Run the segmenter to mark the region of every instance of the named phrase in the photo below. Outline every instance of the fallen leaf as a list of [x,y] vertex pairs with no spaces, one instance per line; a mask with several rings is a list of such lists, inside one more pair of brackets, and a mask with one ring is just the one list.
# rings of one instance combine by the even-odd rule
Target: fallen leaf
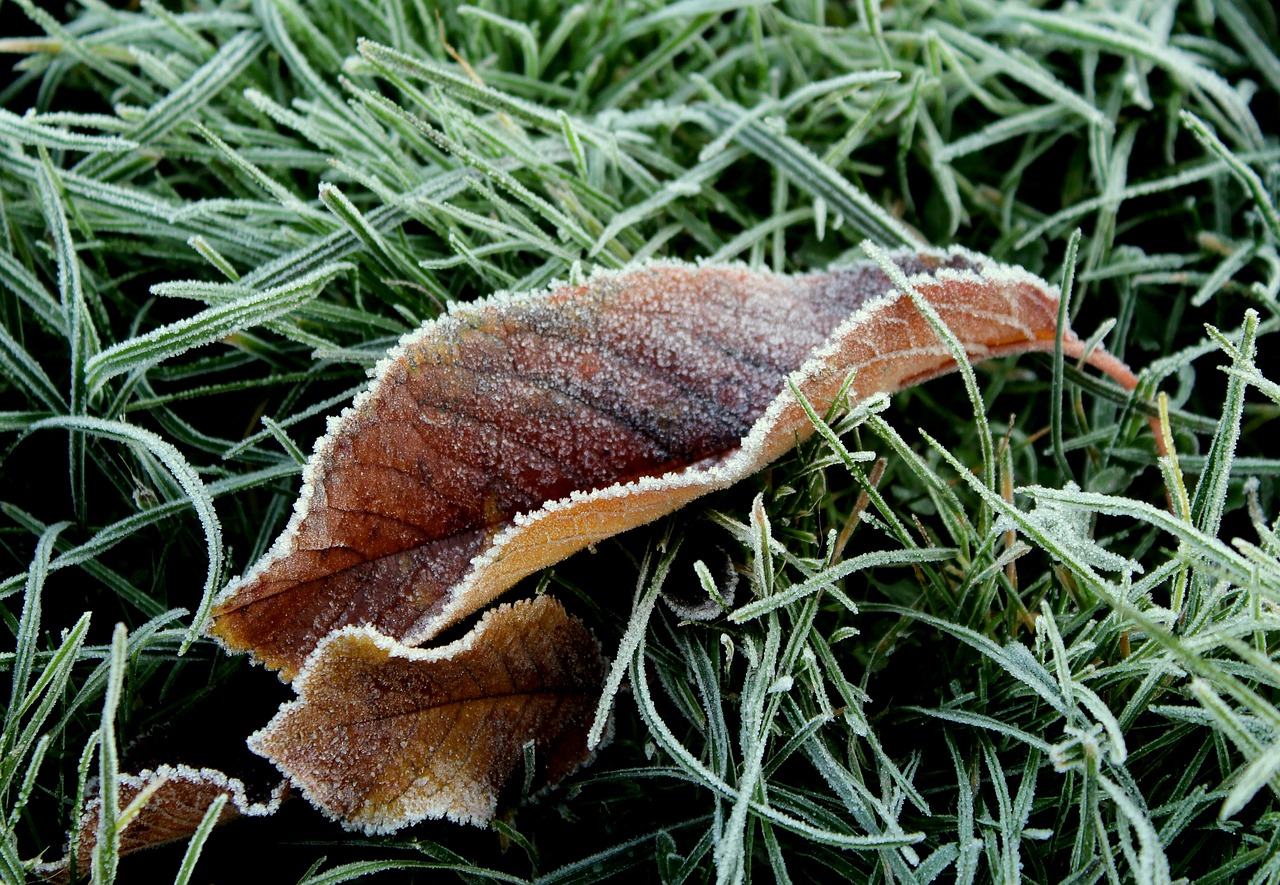
[[603,682],[605,665],[598,644],[590,631],[549,596],[542,596],[491,609],[471,632],[455,643],[434,649],[411,649],[368,627],[347,627],[325,638],[294,685],[300,698],[283,706],[270,725],[250,738],[250,748],[275,762],[312,803],[350,827],[373,833],[388,832],[424,819],[446,817],[461,822],[483,824],[493,817],[501,788],[522,762],[524,744],[532,740],[541,785],[552,786],[589,759],[586,740]]
[[[290,680],[322,638],[348,625],[364,625],[413,647],[481,608],[524,577],[610,535],[646,523],[759,470],[813,431],[787,379],[822,413],[855,370],[851,401],[913,385],[955,368],[950,354],[908,296],[894,291],[882,269],[871,263],[807,276],[783,276],[736,266],[654,263],[540,293],[496,296],[459,307],[404,338],[374,370],[374,380],[316,444],[292,518],[267,555],[218,599],[212,631],[230,650],[246,650]],[[1026,272],[962,250],[933,253],[895,253],[892,257],[976,360],[1055,347],[1057,289]],[[1088,359],[1128,388],[1137,382],[1123,365],[1098,349]],[[1084,346],[1069,330],[1064,337],[1067,356],[1079,358]]]
[[[281,802],[285,785],[278,786],[266,802],[252,802],[243,783],[215,769],[162,765],[153,770],[144,770],[136,774],[121,772],[118,777],[118,804],[123,811],[146,789],[152,793],[120,834],[118,854],[123,855],[142,849],[190,838],[195,832],[212,803],[221,795],[229,797],[219,816],[218,824],[243,816],[263,816],[273,814]],[[88,874],[97,837],[101,800],[96,796],[86,801],[77,826],[76,847],[77,868],[81,877]],[[57,862],[37,865],[36,872],[49,879],[65,881],[70,873],[69,857]]]
[[[595,275],[584,283],[532,294],[500,295],[458,308],[405,337],[374,370],[374,380],[316,444],[292,518],[267,555],[219,598],[212,630],[231,650],[246,650],[293,682],[300,696],[251,739],[251,748],[273,760],[314,804],[352,828],[385,833],[427,817],[486,823],[531,741],[544,784],[554,784],[589,757],[586,739],[604,674],[599,648],[589,631],[547,596],[493,609],[462,639],[436,650],[415,647],[492,601],[522,578],[610,535],[641,525],[758,471],[814,432],[803,401],[821,413],[843,395],[853,402],[915,384],[956,368],[950,351],[913,298],[927,302],[973,360],[1056,347],[1058,302],[1056,289],[1024,271],[957,249],[943,253],[898,253],[890,257],[909,278],[910,294],[900,293],[876,263],[792,278],[733,266],[662,263]],[[1122,363],[1063,330],[1064,352],[1094,365],[1131,390],[1138,381]]]

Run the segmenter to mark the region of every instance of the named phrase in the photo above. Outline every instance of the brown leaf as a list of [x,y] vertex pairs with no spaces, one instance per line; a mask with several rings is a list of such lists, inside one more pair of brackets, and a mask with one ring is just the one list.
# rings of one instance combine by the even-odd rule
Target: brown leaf
[[[789,277],[734,266],[663,264],[595,275],[587,283],[535,294],[500,296],[458,308],[405,338],[375,370],[375,380],[317,443],[293,517],[267,556],[220,597],[212,630],[231,650],[245,650],[290,679],[323,637],[346,625],[371,625],[379,632],[415,646],[488,603],[518,580],[601,539],[652,520],[759,470],[813,431],[785,382],[788,376],[821,413],[855,369],[852,400],[909,386],[955,368],[945,347],[908,297],[893,291],[883,270],[866,263],[830,273]],[[893,258],[976,360],[1055,346],[1057,290],[1028,273],[958,249],[943,253],[896,253]],[[1137,381],[1120,362],[1097,350],[1088,360],[1131,389]],[[1079,358],[1083,345],[1067,331],[1066,353]]]
[[[227,795],[228,799],[219,816],[219,824],[243,816],[262,816],[274,813],[281,801],[284,785],[278,786],[266,803],[254,803],[249,799],[243,782],[215,769],[164,765],[152,770],[145,770],[135,774],[121,772],[118,777],[118,803],[122,812],[145,789],[155,790],[120,834],[119,854],[124,855],[141,849],[190,838],[198,827],[208,809],[218,796]],[[82,876],[87,875],[97,840],[101,799],[96,797],[86,801],[77,829],[77,868]],[[36,871],[48,878],[63,880],[69,875],[69,859],[39,866]]]
[[324,640],[295,684],[300,699],[285,705],[269,725],[249,739],[251,748],[274,761],[313,803],[348,826],[371,832],[388,832],[424,819],[446,817],[460,822],[485,823],[493,816],[500,789],[521,763],[525,741],[532,740],[542,782],[552,786],[588,759],[586,739],[603,682],[604,665],[599,646],[587,628],[547,595],[490,610],[469,634],[448,646],[426,650],[409,648],[367,627],[348,627]]

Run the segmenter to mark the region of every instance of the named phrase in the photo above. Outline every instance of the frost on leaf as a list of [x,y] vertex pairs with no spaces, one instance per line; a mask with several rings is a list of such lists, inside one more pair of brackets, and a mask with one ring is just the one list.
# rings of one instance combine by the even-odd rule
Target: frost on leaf
[[351,826],[370,832],[387,832],[423,819],[446,817],[460,822],[485,823],[493,816],[501,788],[522,763],[525,743],[532,740],[539,783],[550,787],[589,759],[586,740],[605,675],[599,645],[587,628],[547,595],[490,610],[470,633],[448,646],[426,650],[409,648],[368,628],[348,628],[327,637],[295,684],[300,699],[284,706],[271,723],[250,739],[251,748],[274,761],[314,804]]
[[[416,647],[491,602],[517,581],[604,538],[646,523],[760,470],[814,432],[801,396],[821,414],[843,394],[853,402],[913,385],[954,369],[953,355],[913,299],[927,301],[973,361],[1056,347],[1057,289],[1024,271],[957,249],[892,255],[912,290],[897,292],[880,266],[869,263],[812,275],[784,276],[737,266],[658,263],[595,275],[583,283],[531,294],[500,295],[458,308],[405,337],[375,369],[373,382],[317,441],[291,521],[265,557],[221,594],[211,630],[231,650],[244,650],[294,683],[299,695],[251,743],[284,770],[311,801],[347,825],[379,833],[435,816],[480,823],[492,817],[502,787],[532,740],[543,783],[553,784],[582,762],[604,667],[591,633],[548,598],[497,608],[463,639],[437,650]],[[1063,330],[1063,349],[1133,390],[1137,380],[1122,364]]]
[[[120,773],[118,777],[118,804],[122,812],[145,790],[153,791],[135,815],[128,822],[119,837],[119,854],[123,855],[137,850],[191,838],[212,803],[222,794],[229,797],[219,816],[218,824],[243,816],[263,816],[273,814],[281,802],[284,785],[277,787],[266,802],[256,803],[251,801],[242,782],[215,769],[164,765],[137,773]],[[98,833],[101,799],[96,797],[86,801],[75,835],[77,869],[82,876],[88,873]],[[39,866],[36,871],[47,878],[63,881],[70,873],[69,858],[58,862]]]
[[[613,534],[641,525],[757,471],[813,431],[787,386],[788,376],[821,413],[854,370],[853,399],[901,389],[955,368],[948,351],[908,297],[895,292],[878,266],[865,263],[819,275],[783,276],[739,266],[656,264],[595,275],[583,284],[523,295],[501,295],[457,308],[409,335],[376,367],[374,381],[317,443],[292,520],[266,557],[221,595],[212,630],[231,650],[244,650],[290,679],[325,635],[348,625],[369,625],[382,634],[416,646],[491,601],[523,577]],[[1057,291],[1039,279],[972,253],[954,251],[892,256],[975,359],[1054,347]],[[1089,360],[1131,388],[1132,374],[1099,350]],[[1082,344],[1067,332],[1066,353],[1079,357]]]

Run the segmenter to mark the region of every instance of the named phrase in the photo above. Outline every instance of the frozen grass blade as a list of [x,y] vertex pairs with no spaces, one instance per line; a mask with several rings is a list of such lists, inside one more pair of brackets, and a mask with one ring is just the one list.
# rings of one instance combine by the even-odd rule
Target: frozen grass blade
[[753,502],[750,517],[749,545],[752,556],[752,566],[754,581],[753,589],[756,595],[766,599],[772,595],[775,589],[774,550],[771,522],[763,507],[763,497],[758,495]]
[[1121,787],[1106,777],[1102,777],[1099,782],[1129,826],[1136,832],[1140,847],[1132,871],[1135,881],[1148,885],[1167,885],[1172,882],[1168,861],[1162,848],[1159,836],[1148,815]]
[[[738,793],[709,770],[679,742],[660,717],[646,684],[641,677],[646,675],[643,656],[643,647],[639,647],[633,659],[633,684],[636,689],[639,708],[655,739],[662,747],[691,778],[729,800],[737,800]],[[908,845],[921,840],[922,833],[908,833],[901,837],[889,836],[862,836],[818,827],[781,812],[755,800],[747,800],[751,812],[775,825],[804,836],[818,843],[853,849],[865,849]]]
[[46,326],[66,336],[66,318],[58,301],[52,297],[42,283],[20,262],[8,252],[0,251],[0,282],[14,295]]
[[1257,173],[1240,159],[1197,117],[1189,111],[1184,110],[1179,113],[1182,124],[1193,133],[1200,142],[1221,160],[1252,196],[1273,244],[1280,244],[1280,215],[1266,187]]
[[[134,99],[148,100],[154,96],[154,92],[146,81],[134,74],[115,60],[93,51],[44,9],[35,5],[31,0],[16,0],[17,4],[29,18],[52,38],[52,45],[60,52],[66,53],[88,68],[99,74],[114,86],[123,87],[131,92]],[[131,54],[127,58],[128,63],[133,61]]]
[[1258,315],[1250,309],[1246,314],[1239,343],[1225,348],[1232,359],[1232,368],[1237,374],[1229,374],[1223,413],[1206,457],[1205,466],[1192,498],[1190,515],[1199,530],[1210,537],[1218,534],[1226,502],[1232,471],[1232,463],[1240,437],[1244,405],[1245,382],[1241,376],[1250,374],[1254,369]]
[[[43,163],[38,170],[37,186],[41,204],[48,225],[54,235],[57,257],[59,294],[69,340],[70,359],[68,408],[72,416],[84,415],[87,408],[86,364],[97,349],[97,336],[93,328],[82,282],[79,259],[72,241],[70,229],[56,183],[48,166]],[[69,434],[69,472],[73,506],[78,516],[83,519],[85,508],[85,442],[83,434],[74,430]]]
[[[41,765],[49,747],[50,735],[46,733],[37,738],[67,681],[88,625],[87,615],[69,634],[61,649],[53,655],[29,692],[24,684],[22,693],[14,692],[18,702],[11,704],[5,715],[3,732],[0,736],[0,746],[4,751],[4,761],[0,768],[0,791],[7,795],[13,794],[13,781],[18,772],[25,770],[8,816],[8,831],[13,830],[34,789]],[[28,643],[18,649],[14,665],[29,668],[34,662],[33,647]],[[11,870],[21,867],[13,854],[14,843],[5,835],[3,863]],[[27,712],[32,713],[24,727],[21,720]],[[34,623],[34,617],[23,624]]]
[[1223,259],[1213,271],[1206,277],[1190,300],[1191,304],[1196,307],[1202,306],[1208,302],[1234,277],[1250,263],[1257,256],[1257,245],[1252,242],[1246,242],[1238,247]]
[[[219,49],[218,53],[163,99],[150,107],[144,117],[125,134],[129,139],[140,144],[149,144],[160,138],[209,101],[235,79],[267,44],[262,35],[251,31],[241,31],[232,37]],[[80,164],[74,171],[87,177],[114,178],[122,166],[123,160],[112,162],[99,157],[91,157]]]
[[89,153],[106,152],[123,152],[138,148],[137,142],[116,136],[92,136],[41,124],[27,117],[21,117],[0,107],[0,136],[25,144],[59,150],[69,150]]
[[[1215,572],[1219,572],[1242,584],[1257,586],[1258,566],[1228,544],[1190,527],[1167,512],[1144,502],[1126,498],[1071,490],[1059,490],[1030,486],[1017,490],[1037,500],[1064,504],[1085,513],[1098,513],[1130,517],[1170,533],[1187,545],[1188,552]],[[1061,540],[1038,528],[1034,539],[1055,554],[1069,550]],[[1280,566],[1263,564],[1264,576],[1271,582],[1280,582]],[[1103,583],[1091,566],[1085,566],[1084,575],[1102,587]],[[1269,588],[1272,594],[1280,592],[1280,583],[1262,583],[1261,588]],[[1073,549],[1070,560],[1084,563]],[[1019,522],[1025,518],[1019,513]]]
[[36,400],[52,411],[63,412],[67,411],[67,404],[65,399],[36,359],[4,328],[0,326],[0,368],[3,368],[5,378],[23,390],[26,395]]
[[997,476],[993,443],[984,400],[963,345],[945,324],[933,306],[926,301],[910,283],[906,276],[884,251],[868,241],[862,244],[863,250],[881,267],[897,290],[908,295],[942,342],[946,345],[962,377],[973,411],[983,458],[983,475],[989,488],[994,488]]
[[1280,90],[1280,61],[1275,52],[1274,44],[1269,44],[1263,35],[1264,30],[1253,14],[1235,0],[1225,0],[1214,6],[1215,12],[1241,46],[1258,71],[1265,77],[1273,90]]
[[1061,109],[1067,109],[1081,117],[1083,121],[1106,130],[1113,129],[1112,124],[1105,114],[1084,98],[1062,86],[1061,82],[1024,55],[1008,53],[989,42],[980,39],[961,29],[939,22],[935,27],[941,36],[957,48],[1038,93],[1055,104]]
[[[301,217],[316,217],[320,214],[306,207],[298,197],[229,145],[214,132],[203,124],[197,124],[197,132],[207,141],[237,169],[256,184],[269,196]],[[226,260],[219,257],[210,261],[221,269]],[[199,242],[210,248],[204,239],[200,238]],[[230,273],[223,269],[224,274],[232,276],[234,272]]]
[[48,527],[41,537],[28,572],[23,605],[12,666],[12,677],[9,708],[6,713],[6,733],[10,721],[14,721],[24,713],[29,705],[27,692],[35,660],[36,648],[41,616],[41,596],[53,545],[61,531],[69,526],[69,522],[61,522]]
[[1235,127],[1245,148],[1256,149],[1262,146],[1263,138],[1257,122],[1241,97],[1226,80],[1190,55],[1147,34],[1141,36],[1126,34],[1116,29],[1093,23],[1082,17],[1071,16],[1058,12],[1043,12],[1018,5],[1001,11],[1012,19],[1030,24],[1048,33],[1063,36],[1070,40],[1125,56],[1135,57],[1161,66],[1171,75],[1201,88],[1218,103],[1218,107]]
[[[919,236],[892,217],[842,176],[801,144],[788,136],[773,132],[756,122],[750,121],[736,130],[734,140],[786,173],[791,181],[812,196],[822,198],[852,226],[853,235],[862,234],[888,246],[917,246],[921,244]],[[743,111],[732,106],[704,105],[699,107],[711,125],[725,129],[736,125]]]
[[216,798],[210,805],[191,838],[174,881],[174,885],[188,885],[206,841],[216,824],[229,797],[224,793]]
[[98,751],[99,816],[92,862],[93,882],[109,885],[115,881],[118,865],[120,827],[118,797],[118,749],[116,745],[116,718],[124,682],[127,663],[127,631],[123,624],[117,624],[112,636],[109,672],[99,728]]
[[1063,339],[1067,326],[1074,285],[1077,253],[1081,235],[1078,228],[1072,234],[1068,242],[1064,263],[1053,357],[1053,386],[1050,421],[1054,455],[1060,473],[1070,481],[1074,481],[1074,475],[1065,456],[1062,433],[1063,367],[1064,360]]
[[717,177],[738,158],[733,152],[719,152],[703,161],[677,178],[670,181],[649,198],[618,213],[601,232],[588,252],[588,257],[594,258],[608,245],[615,242],[620,232],[634,227],[640,222],[667,208],[672,202],[698,194],[704,183]]
[[1055,129],[1063,125],[1061,106],[1056,105],[1047,105],[1007,117],[977,132],[941,146],[933,155],[935,163],[950,163],[959,158],[979,153],[1016,137]]
[[[104,527],[82,544],[73,546],[61,540],[56,543],[61,552],[47,565],[50,572],[73,566],[81,566],[90,575],[109,585],[111,572],[98,562],[97,558],[143,529],[184,511],[193,504],[192,499],[185,497],[160,503],[144,511]],[[276,466],[208,484],[204,487],[211,498],[263,486],[280,479],[297,475],[299,470],[296,464],[284,463]],[[153,617],[162,614],[165,608],[135,589],[127,600],[145,614]],[[6,508],[6,514],[35,533],[42,533],[49,528],[14,508]],[[0,598],[15,592],[26,580],[25,573],[13,576],[0,583]],[[22,428],[29,430],[34,421]]]
[[187,243],[211,264],[233,283],[239,281],[240,275],[229,261],[201,235],[194,235],[188,238]]
[[728,619],[736,624],[759,618],[771,612],[786,608],[826,588],[833,588],[838,581],[851,574],[871,568],[944,561],[954,558],[957,552],[954,548],[927,548],[912,550],[880,551],[858,555],[825,569],[782,591],[766,595],[733,611]]
[[30,430],[63,429],[92,434],[97,437],[142,446],[158,458],[178,483],[194,508],[204,531],[208,558],[208,569],[202,596],[181,649],[181,654],[200,636],[222,573],[223,551],[222,529],[214,510],[211,497],[199,476],[177,449],[152,431],[118,422],[89,417],[59,417],[44,420],[31,426]]
[[[1056,227],[1071,223],[1117,199],[1125,201],[1148,195],[1171,191],[1220,175],[1229,168],[1221,160],[1187,169],[1174,174],[1127,186],[1115,196],[1100,196],[1087,199],[1060,210],[1028,228],[1015,243],[1015,248],[1024,248]],[[1268,158],[1274,160],[1271,154],[1266,154]]]
[[[554,131],[561,128],[561,116],[540,105],[529,102],[459,74],[432,61],[409,56],[392,48],[367,39],[362,39],[357,43],[360,54],[378,69],[421,80],[439,86],[449,94],[495,112],[509,115],[521,122],[537,126],[546,131]],[[607,136],[580,120],[574,119],[574,132],[593,146],[600,147],[608,144]]]
[[108,380],[119,375],[144,371],[155,364],[182,354],[192,349],[288,315],[315,298],[336,276],[354,269],[348,262],[324,266],[287,284],[262,291],[237,301],[208,309],[189,318],[172,323],[105,349],[88,361],[85,370],[91,390],[100,391]]
[[[87,631],[90,619],[86,612],[68,633],[67,637],[47,660],[43,669],[23,699],[21,705],[6,711],[3,738],[6,752],[0,765],[0,786],[6,791],[11,787],[14,776],[37,743],[37,734],[45,728],[46,722],[67,684]],[[24,725],[21,719],[26,710],[31,712]]]
[[651,552],[641,566],[631,615],[620,643],[618,652],[610,668],[587,738],[587,747],[593,749],[598,746],[604,734],[615,699],[636,649],[641,645],[672,560],[679,546],[678,540],[659,560],[652,576],[648,576]]
[[[745,680],[741,709],[742,720],[740,729],[739,748],[743,759],[736,786],[737,794],[721,838],[716,845],[714,853],[717,871],[717,881],[723,885],[734,885],[744,880],[747,870],[749,812],[752,798],[764,798],[760,784],[770,728],[765,708],[776,677],[781,640],[780,626],[775,617],[771,617],[766,628],[765,643],[756,660],[750,662]],[[761,592],[769,592],[763,586]]]

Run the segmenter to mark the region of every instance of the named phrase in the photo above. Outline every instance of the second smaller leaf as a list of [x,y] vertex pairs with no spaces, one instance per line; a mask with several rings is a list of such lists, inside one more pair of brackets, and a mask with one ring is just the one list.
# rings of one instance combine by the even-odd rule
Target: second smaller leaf
[[526,740],[533,740],[538,782],[550,787],[590,759],[585,739],[603,683],[604,664],[599,645],[588,629],[549,596],[493,608],[465,637],[441,648],[412,649],[367,627],[346,627],[324,640],[294,683],[300,698],[284,706],[268,726],[250,738],[250,747],[278,765],[313,803],[348,826],[372,833],[389,832],[423,819],[443,817],[483,825],[494,816],[501,789],[522,762]]

